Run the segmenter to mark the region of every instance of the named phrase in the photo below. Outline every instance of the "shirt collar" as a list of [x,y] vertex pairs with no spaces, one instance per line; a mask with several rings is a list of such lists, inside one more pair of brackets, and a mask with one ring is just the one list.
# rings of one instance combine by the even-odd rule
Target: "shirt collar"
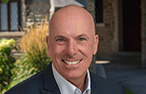
[[[53,65],[52,63],[53,76],[54,74],[55,79],[60,90],[61,94],[75,94],[76,90],[80,90],[72,84],[61,76],[56,70]],[[86,84],[85,88],[86,88],[84,92],[82,93],[84,94],[86,91],[86,94],[90,94],[91,90],[91,86],[90,75],[89,70],[87,70],[87,74],[86,78],[87,76],[86,80]]]
[[87,92],[87,94],[91,94],[91,86],[90,73],[88,69],[87,71],[87,75],[86,84],[85,88],[86,88],[84,92],[82,93],[85,94],[83,93]]

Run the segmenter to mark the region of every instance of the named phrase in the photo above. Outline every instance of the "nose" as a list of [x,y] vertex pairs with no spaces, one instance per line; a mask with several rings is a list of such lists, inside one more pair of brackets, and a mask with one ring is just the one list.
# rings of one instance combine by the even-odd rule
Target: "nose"
[[72,57],[73,56],[77,54],[77,47],[76,43],[72,40],[71,39],[68,43],[67,48],[66,50],[68,55]]

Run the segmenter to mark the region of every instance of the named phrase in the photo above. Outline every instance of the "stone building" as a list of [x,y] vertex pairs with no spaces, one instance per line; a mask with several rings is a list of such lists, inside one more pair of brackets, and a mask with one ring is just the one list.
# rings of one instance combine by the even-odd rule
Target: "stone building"
[[9,0],[9,3],[5,4],[1,2],[0,3],[0,37],[12,38],[16,39],[16,40],[22,36],[27,32],[25,32],[27,25],[28,27],[36,23],[39,24],[41,23],[41,21],[45,20],[45,16],[48,16],[49,14],[50,4],[49,0]]
[[[96,29],[96,33],[99,34],[100,40],[99,46],[98,55],[102,55],[111,54],[119,52],[140,52],[142,56],[142,66],[146,68],[146,0],[132,0],[130,3],[130,0],[9,0],[9,4],[4,4],[0,3],[0,37],[13,37],[15,38],[20,37],[25,33],[20,31],[19,25],[24,31],[26,26],[29,26],[35,23],[40,23],[42,19],[43,20],[44,20],[46,15],[48,16],[48,22],[50,17],[58,8],[59,8],[67,4],[73,3],[74,4],[78,4],[87,9],[93,16],[95,20]],[[66,2],[64,3],[61,2]]]
[[[142,57],[142,62],[138,62],[144,67],[146,67],[146,14],[146,1],[144,0],[132,0],[130,3],[130,0],[90,0],[93,1],[95,3],[93,8],[95,9],[94,13],[95,15],[96,31],[98,35],[99,33],[100,39],[99,50],[98,54],[101,55],[110,54],[120,52],[140,52]],[[102,17],[99,16],[98,12],[100,12],[100,13]],[[102,8],[98,7],[101,6]],[[101,19],[101,20],[98,19],[102,18]]]

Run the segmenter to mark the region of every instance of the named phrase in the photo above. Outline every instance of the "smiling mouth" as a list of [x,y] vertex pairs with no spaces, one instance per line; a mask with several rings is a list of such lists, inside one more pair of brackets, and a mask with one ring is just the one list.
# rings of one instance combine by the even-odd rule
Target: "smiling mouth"
[[71,61],[61,60],[64,62],[69,65],[74,65],[79,63],[82,59],[78,61]]

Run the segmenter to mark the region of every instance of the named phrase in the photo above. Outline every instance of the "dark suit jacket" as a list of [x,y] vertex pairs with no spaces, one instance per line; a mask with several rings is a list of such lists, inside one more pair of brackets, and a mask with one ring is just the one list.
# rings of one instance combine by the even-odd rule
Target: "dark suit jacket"
[[[44,70],[40,72],[28,79],[19,84],[12,88],[4,94],[61,94],[58,87],[53,75],[52,70],[51,64],[49,64],[49,66]],[[122,88],[118,85],[106,80],[105,79],[98,76],[94,74],[90,73],[91,77],[91,93],[94,94],[125,94]]]

